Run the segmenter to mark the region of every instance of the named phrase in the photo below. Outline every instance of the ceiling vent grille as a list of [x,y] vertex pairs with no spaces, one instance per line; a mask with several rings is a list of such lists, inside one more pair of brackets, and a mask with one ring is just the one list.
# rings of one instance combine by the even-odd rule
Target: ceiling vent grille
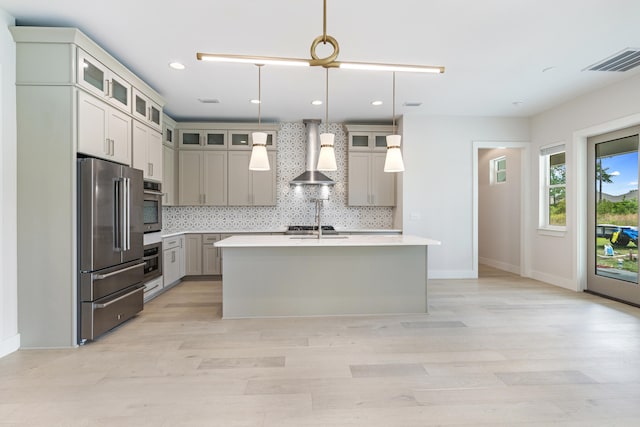
[[591,71],[626,72],[640,65],[640,49],[634,48],[628,48],[586,68],[586,70]]
[[205,104],[219,104],[220,102],[220,100],[219,99],[205,98],[198,98],[198,101]]

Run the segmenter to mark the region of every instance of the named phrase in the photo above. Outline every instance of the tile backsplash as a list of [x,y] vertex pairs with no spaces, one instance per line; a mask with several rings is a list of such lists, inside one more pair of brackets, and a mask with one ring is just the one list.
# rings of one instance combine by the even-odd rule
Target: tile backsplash
[[[333,225],[339,228],[362,229],[391,229],[393,222],[393,207],[347,207],[347,138],[342,124],[334,123],[329,124],[329,132],[335,134],[335,151],[338,171],[324,173],[337,183],[332,187],[312,186],[292,186],[288,183],[305,170],[305,128],[302,122],[282,123],[277,136],[277,205],[265,207],[238,207],[188,206],[163,208],[163,229],[168,231],[197,230],[266,230],[283,228],[289,225],[314,225],[314,203],[310,200],[327,191],[330,199],[324,202],[322,214],[322,223]],[[325,131],[322,124],[321,131]]]

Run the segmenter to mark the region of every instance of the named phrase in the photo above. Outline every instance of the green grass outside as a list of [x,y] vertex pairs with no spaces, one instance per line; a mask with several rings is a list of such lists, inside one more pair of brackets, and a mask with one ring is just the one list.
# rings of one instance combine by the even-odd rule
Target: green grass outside
[[[602,237],[598,237],[596,242],[597,264],[598,266],[615,268],[633,272],[638,272],[638,263],[637,259],[633,260],[629,260],[629,253],[637,255],[638,253],[638,249],[632,241],[624,248],[613,246],[614,253],[617,257],[603,257],[600,255],[604,255],[604,246],[607,244],[611,245],[609,239]],[[616,258],[620,255],[627,255],[623,258]],[[622,268],[619,264],[619,259],[622,259]]]

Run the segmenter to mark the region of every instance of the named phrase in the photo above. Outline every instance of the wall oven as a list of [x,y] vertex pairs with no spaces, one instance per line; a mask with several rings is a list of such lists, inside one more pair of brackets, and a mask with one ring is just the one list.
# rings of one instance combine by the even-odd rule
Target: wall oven
[[158,277],[162,276],[162,242],[157,243],[149,244],[143,246],[144,252],[143,260],[144,262],[144,282],[147,282]]
[[144,181],[144,200],[143,217],[144,233],[159,231],[162,229],[162,200],[163,194],[161,190],[161,184],[156,182]]

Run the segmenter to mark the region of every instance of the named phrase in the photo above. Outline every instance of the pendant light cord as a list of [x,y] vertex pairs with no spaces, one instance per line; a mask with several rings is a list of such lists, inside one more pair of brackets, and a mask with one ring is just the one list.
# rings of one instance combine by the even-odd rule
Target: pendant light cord
[[258,75],[259,79],[258,86],[258,107],[259,113],[258,122],[258,130],[262,129],[261,128],[261,72],[262,64],[256,64],[258,68]]
[[328,133],[328,110],[329,90],[329,75],[328,77],[329,69],[325,67],[326,73],[326,82],[325,103],[325,132]]
[[392,100],[392,125],[394,134],[396,133],[395,130],[395,90],[396,92],[395,85],[395,72],[393,72],[393,81]]

